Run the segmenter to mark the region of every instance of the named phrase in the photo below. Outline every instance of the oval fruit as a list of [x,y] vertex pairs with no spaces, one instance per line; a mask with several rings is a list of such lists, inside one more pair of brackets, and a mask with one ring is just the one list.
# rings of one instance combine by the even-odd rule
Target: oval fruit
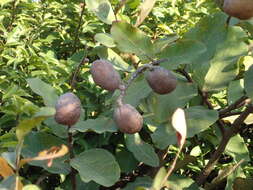
[[253,1],[251,0],[225,0],[223,6],[223,8],[224,12],[231,16],[238,18],[242,20],[246,20],[251,18],[252,16],[253,18]]
[[112,64],[109,61],[100,59],[101,60],[97,60],[92,63],[91,70],[90,69],[94,82],[101,87],[109,91],[113,91],[117,89],[119,87],[121,79],[119,73],[114,69]]
[[146,77],[146,79],[149,85],[153,90],[155,92],[159,94],[166,94],[171,92],[176,88],[177,84],[177,80],[175,76],[170,71],[159,66],[156,66],[155,68],[149,71]]
[[121,132],[129,134],[133,134],[140,131],[142,127],[143,123],[143,119],[139,112],[132,106],[129,104],[125,104],[116,108],[114,112],[114,119],[118,127]]
[[68,126],[72,126],[79,120],[81,112],[81,103],[78,97],[72,93],[70,92],[69,92],[60,96],[57,102],[55,107],[56,111],[55,117],[55,121],[60,124]]

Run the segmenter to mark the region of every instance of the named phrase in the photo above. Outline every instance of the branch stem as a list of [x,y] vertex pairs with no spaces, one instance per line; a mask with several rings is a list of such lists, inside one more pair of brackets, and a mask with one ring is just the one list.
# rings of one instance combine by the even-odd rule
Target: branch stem
[[[70,131],[71,126],[68,126],[68,145],[70,156],[70,160],[74,158],[73,145],[73,137],[71,132]],[[76,190],[76,172],[74,168],[72,166],[71,168],[70,175],[72,187],[72,190]]]
[[196,181],[198,185],[203,185],[206,180],[206,179],[209,175],[213,169],[218,160],[224,151],[230,139],[239,132],[244,121],[248,116],[249,114],[253,112],[253,107],[252,105],[248,105],[246,109],[242,113],[233,123],[230,129],[224,131],[224,134],[220,143],[218,147],[214,153],[211,157],[207,165],[206,166],[197,178]]

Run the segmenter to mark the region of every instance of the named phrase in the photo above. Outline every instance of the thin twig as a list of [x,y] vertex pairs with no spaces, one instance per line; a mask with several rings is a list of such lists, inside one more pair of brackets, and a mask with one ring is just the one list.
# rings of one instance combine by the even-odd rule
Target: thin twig
[[171,166],[163,180],[161,184],[161,187],[164,187],[166,183],[166,181],[167,181],[169,177],[172,173],[175,168],[177,161],[181,152],[183,148],[183,145],[185,144],[181,144],[180,148],[177,154],[176,155],[175,159],[173,161]]
[[131,77],[129,79],[125,84],[121,84],[119,88],[119,89],[121,92],[119,96],[116,101],[118,105],[122,105],[123,98],[126,94],[126,92],[129,87],[134,80],[141,74],[145,71],[145,70],[154,68],[154,66],[158,65],[163,62],[167,61],[169,59],[162,59],[158,60],[155,60],[150,63],[146,64],[143,65],[138,68],[137,69],[134,73],[132,73]]
[[245,96],[243,96],[240,98],[232,104],[226,108],[219,111],[219,116],[222,117],[223,117],[223,115],[227,114],[227,113],[239,108],[245,105],[246,102],[245,102],[248,98]]
[[196,181],[198,185],[202,185],[204,183],[216,164],[218,160],[224,151],[228,143],[232,136],[233,136],[239,132],[244,121],[248,116],[249,114],[253,112],[253,108],[252,105],[248,105],[246,109],[242,113],[233,123],[230,129],[224,131],[224,134],[220,143],[214,154],[212,154],[210,159],[207,165],[206,166],[197,178]]
[[84,56],[82,60],[79,64],[76,69],[72,75],[70,82],[71,89],[74,89],[75,87],[76,82],[76,78],[81,69],[81,68],[84,64],[89,62],[89,59],[88,58]]
[[242,111],[238,111],[236,112],[231,112],[224,114],[221,116],[218,117],[221,119],[231,116],[239,115],[243,112]]
[[205,186],[205,190],[212,190],[217,189],[218,186],[232,173],[246,160],[242,159],[231,168],[230,168],[228,172],[224,172],[216,178],[213,180],[211,184],[208,184],[208,186]]

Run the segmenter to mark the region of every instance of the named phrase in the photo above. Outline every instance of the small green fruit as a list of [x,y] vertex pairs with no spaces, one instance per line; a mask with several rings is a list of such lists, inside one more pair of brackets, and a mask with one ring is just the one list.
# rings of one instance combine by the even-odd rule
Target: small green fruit
[[171,92],[176,89],[177,84],[177,80],[175,76],[170,71],[159,66],[157,66],[148,72],[146,79],[149,85],[153,90],[155,92],[159,94],[166,94]]
[[114,112],[114,119],[118,127],[121,132],[129,134],[133,134],[140,131],[142,128],[143,123],[143,119],[139,112],[132,106],[129,104],[125,104],[116,108]]
[[224,12],[231,16],[238,18],[242,20],[246,20],[251,18],[252,16],[253,18],[253,0],[224,0],[223,8]]
[[100,59],[93,62],[91,67],[90,71],[92,75],[94,82],[101,87],[109,91],[113,91],[117,89],[119,87],[121,79],[119,73],[114,69],[112,64],[109,61]]
[[81,103],[78,97],[72,93],[70,92],[69,92],[60,96],[57,102],[55,107],[56,111],[55,117],[55,121],[60,124],[68,126],[72,126],[79,120],[81,112]]

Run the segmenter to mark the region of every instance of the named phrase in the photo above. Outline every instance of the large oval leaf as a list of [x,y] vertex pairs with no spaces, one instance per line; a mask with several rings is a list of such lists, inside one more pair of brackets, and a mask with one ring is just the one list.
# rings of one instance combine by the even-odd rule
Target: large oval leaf
[[134,53],[138,56],[143,59],[147,59],[149,57],[153,57],[154,52],[153,47],[153,45],[150,38],[137,28],[125,22],[116,22],[112,24],[111,32],[112,36],[116,43],[117,43],[117,47],[123,52],[130,53]]
[[55,89],[53,87],[46,83],[41,80],[42,79],[36,78],[29,78],[28,80],[27,78],[27,83],[28,83],[33,92],[41,96],[42,96],[45,105],[51,107],[49,106],[53,106],[54,108],[57,98],[58,100],[58,95],[56,93]]
[[137,160],[151,166],[156,167],[159,165],[159,159],[157,155],[154,150],[154,149],[151,145],[146,143],[142,141],[138,133],[137,133],[133,135],[126,135],[126,143],[127,147],[134,155]]
[[98,18],[102,21],[107,24],[113,24],[111,23],[115,20],[115,16],[110,3],[108,0],[85,0],[86,6],[87,4],[88,9],[95,13]]
[[187,137],[191,137],[205,130],[218,120],[218,112],[215,110],[210,110],[202,106],[194,106],[185,110],[187,126]]
[[104,186],[111,186],[116,182],[117,182],[120,176],[120,169],[118,164],[115,159],[111,153],[103,149],[90,149],[80,154],[73,159],[72,159],[70,163],[72,167],[76,169],[79,173],[81,177],[81,178],[84,182],[88,182],[92,180],[99,184],[103,185]]

